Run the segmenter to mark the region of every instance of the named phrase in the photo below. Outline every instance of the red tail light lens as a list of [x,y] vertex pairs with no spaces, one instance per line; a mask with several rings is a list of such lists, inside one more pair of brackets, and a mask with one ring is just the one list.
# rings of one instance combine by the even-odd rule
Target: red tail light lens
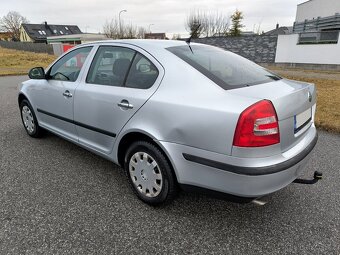
[[259,147],[271,145],[276,144],[280,142],[280,137],[278,121],[277,115],[273,105],[269,100],[263,100],[249,107],[241,113],[239,118],[234,136],[233,145],[240,147]]

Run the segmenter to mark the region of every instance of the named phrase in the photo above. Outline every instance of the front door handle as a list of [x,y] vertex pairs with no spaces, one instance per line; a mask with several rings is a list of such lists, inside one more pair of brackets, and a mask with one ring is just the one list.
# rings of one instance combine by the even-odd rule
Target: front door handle
[[70,90],[66,90],[63,94],[63,96],[68,97],[68,98],[72,97],[72,94],[68,91]]
[[133,107],[133,105],[128,102],[130,101],[128,101],[124,99],[125,100],[123,100],[119,103],[117,105],[122,108],[125,109],[132,109]]

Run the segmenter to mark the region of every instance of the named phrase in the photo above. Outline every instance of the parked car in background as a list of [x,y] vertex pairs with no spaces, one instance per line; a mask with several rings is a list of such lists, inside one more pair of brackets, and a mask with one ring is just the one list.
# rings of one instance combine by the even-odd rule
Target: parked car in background
[[45,70],[39,67],[32,69],[29,74],[30,80],[23,82],[20,87],[18,98],[22,120],[28,135],[38,138],[45,129],[110,160],[124,168],[132,189],[139,198],[148,204],[157,204],[172,200],[179,188],[203,190],[228,196],[232,199],[247,201],[275,192],[290,184],[301,174],[317,141],[317,133],[314,123],[316,104],[316,90],[313,84],[284,79],[237,55],[212,46],[180,41],[130,40],[91,43],[78,46],[63,55]]

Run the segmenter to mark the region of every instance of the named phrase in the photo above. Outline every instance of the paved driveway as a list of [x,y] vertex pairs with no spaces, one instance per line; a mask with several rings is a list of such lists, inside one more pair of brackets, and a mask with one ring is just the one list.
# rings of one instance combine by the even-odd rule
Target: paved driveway
[[340,254],[340,136],[322,132],[312,159],[308,165],[308,176],[316,170],[321,170],[325,176],[324,180],[313,186],[293,184],[287,188],[267,198],[269,202],[263,207],[252,204],[241,205],[192,194],[181,194],[175,202],[166,206],[155,208],[146,205],[136,199],[130,190],[122,170],[110,162],[53,135],[48,133],[43,139],[32,139],[27,136],[20,122],[16,94],[16,85],[27,77],[1,77],[0,82],[0,254],[148,254],[152,253],[199,254]]

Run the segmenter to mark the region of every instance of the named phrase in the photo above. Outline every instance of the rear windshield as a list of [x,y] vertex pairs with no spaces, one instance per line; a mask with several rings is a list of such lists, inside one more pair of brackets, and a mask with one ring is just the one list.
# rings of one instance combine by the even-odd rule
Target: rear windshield
[[191,49],[187,46],[178,46],[166,48],[171,52],[186,62],[224,89],[230,89],[237,88],[259,84],[281,79],[282,78],[272,73],[260,66],[240,56],[213,46],[197,45],[191,45]]

